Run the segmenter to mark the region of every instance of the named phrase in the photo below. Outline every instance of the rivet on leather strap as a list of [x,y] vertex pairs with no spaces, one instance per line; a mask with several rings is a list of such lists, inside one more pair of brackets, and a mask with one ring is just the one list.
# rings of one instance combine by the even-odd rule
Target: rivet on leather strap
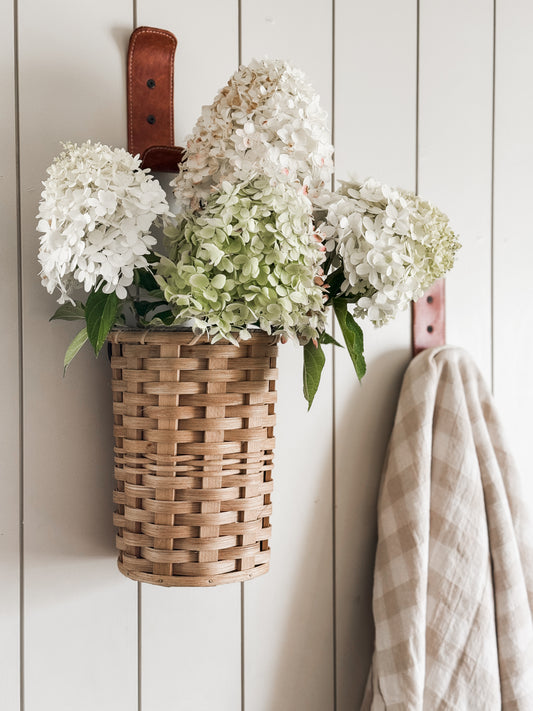
[[439,279],[412,307],[412,339],[413,355],[417,355],[421,350],[445,344],[445,279]]

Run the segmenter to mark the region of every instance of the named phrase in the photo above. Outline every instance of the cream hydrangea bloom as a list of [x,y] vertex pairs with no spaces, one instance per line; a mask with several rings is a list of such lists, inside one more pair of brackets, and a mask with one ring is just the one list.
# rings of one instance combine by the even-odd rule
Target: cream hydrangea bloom
[[127,296],[126,288],[132,283],[134,269],[147,266],[146,255],[157,241],[148,233],[156,217],[169,214],[165,193],[157,181],[140,168],[140,161],[125,150],[87,141],[83,144],[65,143],[64,150],[47,170],[49,176],[45,182],[38,214],[38,231],[43,233],[40,239],[39,260],[42,266],[41,279],[48,292],[60,291],[59,303],[72,300],[71,295],[74,289],[82,285],[87,293],[101,282],[103,293],[115,292],[120,299]]
[[234,182],[246,180],[255,175],[262,174],[278,182],[291,183],[297,182],[306,187],[312,200],[329,182],[333,168],[332,156],[333,148],[329,140],[326,112],[320,106],[319,98],[301,71],[293,68],[282,60],[254,60],[247,66],[241,66],[215,98],[212,104],[204,107],[191,136],[187,140],[187,152],[179,174],[173,182],[176,198],[184,204],[195,208],[225,181]]
[[275,185],[265,176],[235,184],[224,181],[219,192],[211,195],[202,211],[185,213],[179,217],[175,227],[166,229],[170,248],[170,260],[163,257],[157,267],[156,279],[176,316],[176,325],[192,319],[195,332],[208,333],[214,343],[222,337],[235,342],[237,337],[249,338],[248,325],[258,325],[263,331],[296,338],[303,343],[317,337],[325,327],[324,296],[319,275],[323,254],[320,243],[314,237],[311,219],[312,205],[301,189],[283,184]]
[[370,178],[364,182],[342,182],[340,190],[323,199],[322,204],[323,211],[318,213],[324,220],[319,229],[325,239],[328,252],[335,250],[342,263],[345,278],[340,290],[348,296],[358,296],[354,311],[355,317],[366,317],[379,327],[393,318],[412,301],[416,301],[434,282],[452,268],[456,251],[460,246],[455,234],[449,227],[447,216],[431,204],[413,193],[390,187]]

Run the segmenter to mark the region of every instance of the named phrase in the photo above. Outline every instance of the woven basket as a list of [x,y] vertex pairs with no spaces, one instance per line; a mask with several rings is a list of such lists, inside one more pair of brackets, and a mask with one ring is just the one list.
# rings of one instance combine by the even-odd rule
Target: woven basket
[[110,332],[115,449],[115,490],[118,566],[123,574],[134,580],[168,586],[209,586],[250,579],[268,572],[272,481],[273,438],[277,347],[275,339],[259,331],[238,347],[225,341],[210,345],[204,338],[194,344],[191,331],[142,331],[127,329]]

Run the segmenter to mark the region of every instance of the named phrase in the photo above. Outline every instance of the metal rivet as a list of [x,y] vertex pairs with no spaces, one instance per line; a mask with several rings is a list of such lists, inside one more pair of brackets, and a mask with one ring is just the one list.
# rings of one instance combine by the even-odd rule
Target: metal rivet
[[428,296],[427,299],[427,303],[431,304],[432,302],[433,304],[433,296]]
[[153,124],[157,121],[156,120],[155,116],[150,114],[150,115],[147,116],[147,119],[146,119],[149,124]]
[[151,78],[147,80],[147,84],[148,88],[153,89],[156,85],[156,83],[154,79]]
[[427,332],[430,333],[434,332],[433,331],[433,326],[431,325],[430,324],[427,328]]

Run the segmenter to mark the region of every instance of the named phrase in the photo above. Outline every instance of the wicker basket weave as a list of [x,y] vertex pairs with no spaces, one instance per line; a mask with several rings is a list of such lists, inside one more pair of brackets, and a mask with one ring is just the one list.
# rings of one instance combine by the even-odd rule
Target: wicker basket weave
[[268,571],[272,480],[273,437],[277,347],[275,339],[259,331],[238,347],[226,342],[210,344],[203,339],[193,344],[191,331],[142,331],[125,329],[110,333],[115,447],[115,524],[117,528],[118,565],[121,572],[134,580],[168,586],[210,586],[253,578]]

